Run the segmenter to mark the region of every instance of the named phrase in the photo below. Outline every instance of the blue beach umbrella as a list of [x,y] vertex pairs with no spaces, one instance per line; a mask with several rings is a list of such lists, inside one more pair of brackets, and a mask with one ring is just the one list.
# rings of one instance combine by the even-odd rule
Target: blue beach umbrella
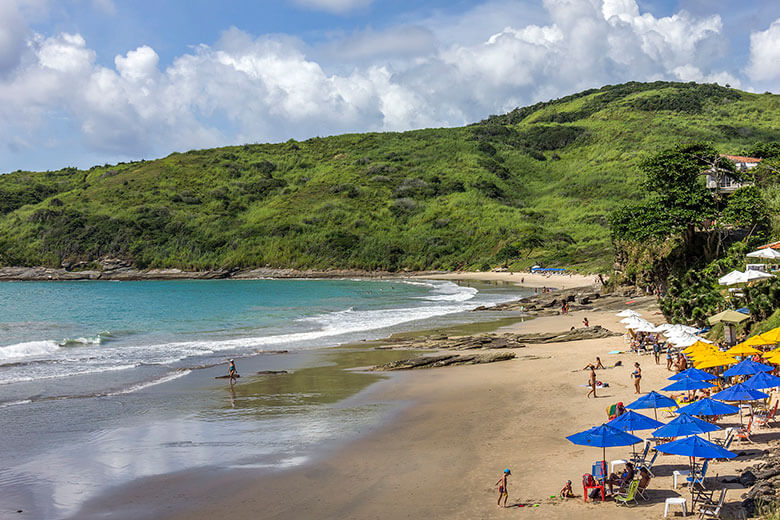
[[740,375],[752,375],[761,372],[767,372],[772,371],[774,367],[761,363],[756,362],[749,359],[746,359],[737,364],[725,371],[723,375],[726,377],[730,377]]
[[628,410],[623,414],[608,422],[607,425],[617,428],[623,431],[631,431],[629,432],[657,428],[664,425],[663,423],[633,411],[634,410]]
[[668,391],[688,391],[709,388],[715,386],[712,383],[688,377],[679,379],[661,390]]
[[676,418],[653,432],[654,437],[673,437],[686,436],[720,430],[719,426],[713,424],[691,416],[681,412]]
[[715,444],[700,437],[694,435],[666,443],[656,446],[656,450],[663,453],[687,456],[694,458],[714,459],[715,458],[732,458],[737,455]]
[[643,409],[650,408],[654,409],[654,414],[657,420],[657,413],[655,409],[667,407],[676,407],[677,403],[672,399],[652,390],[651,392],[639,398],[625,407],[627,409]]
[[686,370],[678,373],[668,378],[670,380],[679,380],[687,377],[688,378],[694,379],[702,381],[707,381],[717,379],[717,376],[696,368],[690,368]]
[[579,445],[599,447],[603,447],[603,460],[606,460],[605,453],[606,447],[626,446],[635,444],[642,441],[642,439],[607,424],[603,424],[566,437],[566,439],[575,444]]
[[717,401],[710,398],[705,398],[677,409],[679,413],[684,413],[693,416],[703,416],[724,415],[728,415],[736,413],[740,410],[738,407]]
[[767,372],[759,372],[743,383],[744,386],[751,389],[758,390],[780,386],[780,377],[772,375]]
[[743,383],[738,383],[711,396],[714,399],[725,401],[749,401],[767,398],[769,395],[761,391],[749,388]]

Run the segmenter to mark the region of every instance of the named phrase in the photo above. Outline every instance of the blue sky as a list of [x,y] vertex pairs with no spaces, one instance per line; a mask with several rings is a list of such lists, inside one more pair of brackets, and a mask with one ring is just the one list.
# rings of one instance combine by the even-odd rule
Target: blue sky
[[523,105],[606,84],[657,79],[716,82],[752,91],[780,92],[780,2],[773,0],[489,0],[485,1],[275,0],[3,0],[0,4],[0,171],[53,169],[164,156],[173,151],[250,142],[274,142],[347,132],[393,131],[424,127],[461,125]]

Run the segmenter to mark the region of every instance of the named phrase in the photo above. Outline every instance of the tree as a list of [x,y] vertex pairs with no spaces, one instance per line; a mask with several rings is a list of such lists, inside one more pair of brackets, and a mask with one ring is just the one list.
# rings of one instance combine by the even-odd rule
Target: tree
[[737,190],[728,198],[727,203],[722,212],[722,221],[727,224],[737,227],[750,229],[750,235],[757,231],[762,231],[768,227],[769,221],[769,214],[767,205],[760,192],[755,186],[745,186]]

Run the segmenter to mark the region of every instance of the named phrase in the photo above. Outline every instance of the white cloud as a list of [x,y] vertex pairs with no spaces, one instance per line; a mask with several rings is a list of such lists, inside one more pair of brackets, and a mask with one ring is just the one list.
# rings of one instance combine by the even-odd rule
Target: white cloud
[[751,79],[760,82],[765,82],[776,88],[780,87],[780,68],[777,67],[780,62],[780,18],[773,22],[769,28],[764,31],[753,32],[750,36],[750,61],[747,68],[747,72]]
[[[24,32],[22,50],[16,49],[10,71],[3,76],[0,64],[0,141],[17,150],[51,132],[53,116],[59,117],[77,133],[86,152],[133,157],[160,155],[171,151],[244,142],[275,141],[347,132],[394,130],[464,124],[523,105],[592,87],[624,81],[666,79],[741,84],[731,73],[712,67],[724,38],[719,16],[697,17],[682,11],[661,19],[641,12],[635,0],[543,0],[545,18],[532,8],[528,17],[508,6],[504,17],[481,5],[462,16],[474,16],[475,24],[469,31],[467,19],[426,19],[377,31],[369,29],[332,39],[313,49],[297,38],[281,35],[254,37],[233,27],[213,45],[200,44],[161,70],[159,54],[146,44],[115,57],[113,68],[99,65],[94,52],[78,33],[46,37]],[[754,63],[778,63],[779,20],[766,31],[751,36]],[[750,64],[758,78],[773,68]],[[492,10],[504,0],[496,0],[489,4]],[[459,41],[457,30],[465,31]]]
[[369,6],[374,0],[291,0],[296,4],[300,6],[317,10],[327,11],[335,13],[344,13],[355,9]]

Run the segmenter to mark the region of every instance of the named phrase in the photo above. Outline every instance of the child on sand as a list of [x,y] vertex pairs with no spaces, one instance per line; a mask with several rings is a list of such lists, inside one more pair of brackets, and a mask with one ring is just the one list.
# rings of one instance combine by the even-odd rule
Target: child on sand
[[567,482],[561,490],[560,493],[560,497],[563,499],[575,497],[574,496],[572,488],[572,482],[573,481],[569,480]]
[[504,471],[501,478],[494,484],[499,486],[499,492],[497,504],[498,507],[502,507],[501,502],[502,496],[504,499],[504,503],[503,507],[506,508],[507,507],[508,493],[508,478],[511,474],[511,470],[507,468]]

